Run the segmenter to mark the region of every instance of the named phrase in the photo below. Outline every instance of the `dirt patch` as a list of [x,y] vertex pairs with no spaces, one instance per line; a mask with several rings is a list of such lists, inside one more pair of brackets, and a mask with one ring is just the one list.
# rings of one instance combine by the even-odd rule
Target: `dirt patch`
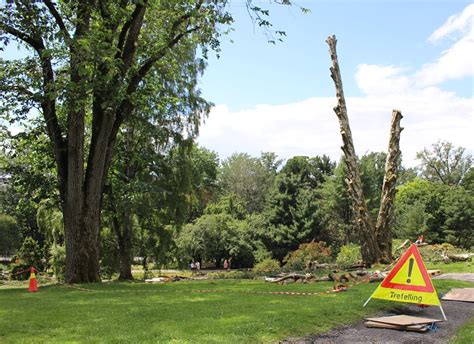
[[[320,335],[310,335],[306,337],[297,339],[288,339],[279,343],[286,344],[333,343],[394,343],[415,344],[422,343],[447,343],[456,333],[458,328],[468,320],[474,316],[474,308],[472,303],[451,301],[442,301],[443,308],[449,321],[437,323],[437,328],[424,333],[409,332],[403,331],[372,328],[366,328],[363,320],[353,325],[341,327]],[[423,310],[415,305],[408,305],[390,313],[386,312],[378,316],[401,314],[423,317],[442,319],[442,316],[439,307],[430,307]]]

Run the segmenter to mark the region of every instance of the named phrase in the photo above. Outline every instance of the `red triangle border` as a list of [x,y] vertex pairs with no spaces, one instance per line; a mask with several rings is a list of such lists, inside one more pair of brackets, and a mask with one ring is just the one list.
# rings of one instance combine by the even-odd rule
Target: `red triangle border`
[[[421,292],[432,293],[434,292],[434,288],[416,245],[412,244],[399,261],[382,282],[380,286],[386,288]],[[391,282],[396,275],[411,255],[413,254],[422,276],[426,286],[416,286],[404,284],[400,284]]]

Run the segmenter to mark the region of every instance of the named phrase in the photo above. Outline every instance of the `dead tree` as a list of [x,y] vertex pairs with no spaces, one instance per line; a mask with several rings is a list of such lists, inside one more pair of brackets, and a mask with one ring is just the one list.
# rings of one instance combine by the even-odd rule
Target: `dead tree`
[[348,190],[353,202],[353,206],[356,223],[360,233],[361,252],[364,263],[371,264],[381,261],[391,261],[391,242],[390,221],[393,211],[393,204],[400,152],[399,147],[399,140],[401,131],[400,122],[402,116],[400,111],[394,110],[392,114],[392,120],[389,144],[389,152],[387,156],[382,194],[381,205],[376,225],[375,226],[369,214],[363,192],[361,178],[349,123],[344,95],[341,75],[337,57],[336,47],[337,41],[335,36],[329,36],[326,41],[328,45],[332,63],[330,70],[336,89],[337,105],[334,109],[339,121],[343,144],[341,148],[344,154],[348,172],[346,180]]
[[400,122],[403,117],[399,110],[393,110],[387,158],[385,166],[385,171],[381,197],[381,202],[377,219],[375,231],[376,231],[377,241],[382,254],[381,260],[390,261],[392,257],[392,244],[391,223],[393,216],[393,209],[396,184],[400,162],[400,156],[401,154],[399,144],[401,131],[404,129],[400,127]]

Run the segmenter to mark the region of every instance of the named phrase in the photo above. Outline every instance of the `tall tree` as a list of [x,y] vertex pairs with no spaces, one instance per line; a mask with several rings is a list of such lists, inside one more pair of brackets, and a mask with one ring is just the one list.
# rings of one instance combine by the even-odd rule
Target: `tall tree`
[[[66,282],[99,282],[98,255],[98,241],[103,194],[106,177],[111,163],[117,135],[124,122],[147,100],[154,104],[154,85],[160,85],[158,65],[182,46],[191,45],[206,56],[209,48],[218,50],[220,31],[217,25],[232,23],[232,17],[224,10],[228,1],[182,0],[135,0],[31,1],[2,2],[0,14],[0,42],[7,45],[11,39],[25,46],[31,53],[25,59],[14,61],[0,60],[0,92],[2,109],[6,119],[25,117],[33,106],[38,108],[44,121],[54,154],[65,225],[66,259]],[[268,12],[246,0],[246,6],[256,14],[255,20],[261,26],[269,29]],[[149,106],[154,111],[158,111],[160,106]],[[274,31],[278,35],[285,35],[280,31]],[[291,1],[282,1],[288,5]]]
[[184,1],[67,1],[55,2],[47,0],[43,2],[18,1],[2,4],[0,20],[0,40],[5,44],[12,38],[34,53],[23,60],[12,63],[2,60],[2,104],[17,96],[9,113],[17,112],[26,114],[31,106],[38,106],[46,124],[48,135],[53,147],[64,214],[66,249],[66,279],[69,283],[98,281],[98,241],[102,194],[117,135],[121,126],[134,112],[139,104],[150,95],[159,74],[156,66],[178,47],[186,44],[201,45],[204,52],[208,46],[218,46],[216,24],[231,22],[231,17],[222,9],[226,2]]
[[414,239],[417,235],[424,234],[427,240],[433,243],[449,242],[469,249],[473,244],[472,228],[474,221],[474,196],[462,187],[458,186],[450,186],[437,182],[433,182],[418,178],[398,188],[395,205],[396,211],[395,232],[401,239],[409,238]]
[[333,248],[338,248],[345,244],[358,241],[359,235],[353,222],[353,215],[352,204],[345,180],[347,177],[347,169],[343,158],[334,170],[333,175],[328,176],[318,190],[319,197],[318,202],[318,216],[321,222],[321,226],[323,234],[320,240],[330,243]]
[[468,171],[473,167],[473,162],[472,155],[465,153],[465,148],[459,147],[455,147],[452,143],[444,141],[439,141],[432,145],[432,150],[425,149],[417,153],[417,159],[421,161],[419,168],[423,177],[431,181],[440,182],[449,185],[459,185]]
[[273,182],[279,163],[275,155],[271,153],[263,153],[260,159],[251,156],[245,153],[236,153],[231,156],[222,162],[222,166],[220,171],[219,181],[222,193],[232,193],[240,197],[245,202],[246,208],[249,213],[261,212],[264,206],[267,193]]
[[326,156],[311,158],[303,156],[297,156],[288,160],[278,175],[269,196],[267,206],[264,212],[265,226],[261,228],[260,238],[274,257],[282,261],[285,256],[293,250],[297,249],[300,244],[314,239],[321,240],[321,227],[317,210],[318,205],[317,201],[318,197],[317,189],[321,186],[325,178],[333,172],[334,165]]

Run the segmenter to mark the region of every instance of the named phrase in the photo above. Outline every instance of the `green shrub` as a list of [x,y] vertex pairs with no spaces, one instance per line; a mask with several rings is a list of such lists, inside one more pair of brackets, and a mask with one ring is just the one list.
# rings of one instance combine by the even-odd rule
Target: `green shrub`
[[101,229],[100,254],[100,260],[99,273],[102,278],[110,279],[114,273],[119,272],[119,266],[118,245],[116,241],[116,237],[112,231],[109,228],[105,227]]
[[[37,271],[42,271],[44,268],[43,257],[41,249],[37,241],[30,237],[26,237],[18,253],[18,259],[16,263],[12,265],[11,274],[12,274],[11,278],[17,280],[24,280],[28,278],[30,268],[34,266]],[[22,271],[26,271],[23,273],[18,273]]]
[[42,271],[44,268],[43,258],[43,254],[40,246],[37,241],[30,237],[26,237],[18,253],[20,260],[25,264],[29,266],[34,266],[38,271]]
[[268,258],[267,258],[256,264],[252,270],[254,273],[259,274],[271,274],[278,273],[280,270],[280,265],[278,261],[274,259]]
[[336,261],[337,264],[343,267],[345,267],[353,265],[358,263],[362,259],[360,251],[360,246],[355,244],[349,244],[341,247],[341,249],[337,256]]
[[54,275],[57,280],[62,281],[64,280],[65,270],[65,258],[66,260],[65,246],[54,244],[50,247],[49,252],[50,256],[49,263],[53,270]]
[[327,263],[331,261],[331,249],[325,245],[327,244],[321,241],[319,242],[311,241],[313,242],[300,244],[299,248],[289,254],[284,258],[284,262],[286,263],[285,268],[287,270],[292,270],[299,271],[311,268],[311,265],[316,262],[319,263]]

